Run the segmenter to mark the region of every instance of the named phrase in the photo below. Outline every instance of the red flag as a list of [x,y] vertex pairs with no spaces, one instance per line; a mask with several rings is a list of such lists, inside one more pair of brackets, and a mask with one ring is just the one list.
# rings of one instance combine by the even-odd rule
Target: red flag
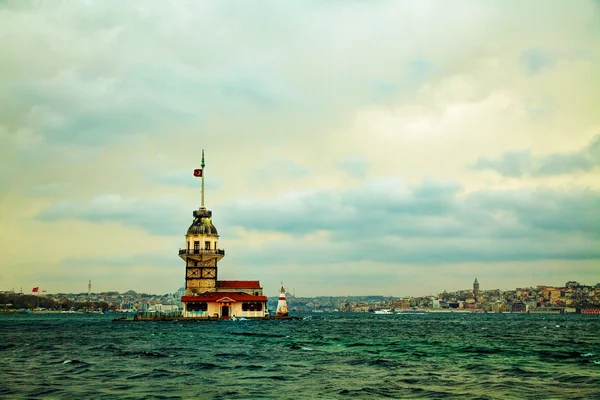
[[36,287],[32,289],[32,292],[38,292],[39,291],[39,287]]
[[194,172],[194,176],[197,177],[202,177],[202,169],[195,169]]

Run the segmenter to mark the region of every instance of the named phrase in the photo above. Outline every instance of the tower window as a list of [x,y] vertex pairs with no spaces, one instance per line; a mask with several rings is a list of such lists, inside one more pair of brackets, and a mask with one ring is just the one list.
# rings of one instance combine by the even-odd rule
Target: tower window
[[194,241],[194,250],[199,250],[200,248],[199,241]]
[[205,250],[210,250],[210,241],[205,241]]

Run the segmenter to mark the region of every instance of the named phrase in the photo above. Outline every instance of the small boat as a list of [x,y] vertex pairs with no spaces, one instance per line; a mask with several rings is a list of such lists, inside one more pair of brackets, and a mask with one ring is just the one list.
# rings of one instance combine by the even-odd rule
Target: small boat
[[374,313],[377,314],[393,314],[393,312],[389,309],[381,309],[379,310],[375,310]]

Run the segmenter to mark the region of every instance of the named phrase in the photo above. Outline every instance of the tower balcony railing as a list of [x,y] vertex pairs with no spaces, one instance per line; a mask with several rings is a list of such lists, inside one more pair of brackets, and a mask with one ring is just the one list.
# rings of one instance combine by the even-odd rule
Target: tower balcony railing
[[225,255],[225,250],[223,249],[179,249],[179,255]]

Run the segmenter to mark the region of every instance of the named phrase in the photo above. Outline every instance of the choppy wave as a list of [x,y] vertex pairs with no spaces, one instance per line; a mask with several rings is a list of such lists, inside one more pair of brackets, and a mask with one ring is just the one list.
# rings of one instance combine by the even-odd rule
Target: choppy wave
[[242,324],[218,323],[156,323],[112,324],[110,316],[88,315],[0,316],[0,355],[4,363],[0,373],[0,398],[205,398],[228,399],[264,398],[455,398],[459,399],[512,398],[562,398],[585,399],[600,398],[597,376],[600,370],[600,329],[597,317],[537,315],[520,316],[460,315],[393,315],[383,318],[370,314],[326,313],[295,321],[246,321]]

